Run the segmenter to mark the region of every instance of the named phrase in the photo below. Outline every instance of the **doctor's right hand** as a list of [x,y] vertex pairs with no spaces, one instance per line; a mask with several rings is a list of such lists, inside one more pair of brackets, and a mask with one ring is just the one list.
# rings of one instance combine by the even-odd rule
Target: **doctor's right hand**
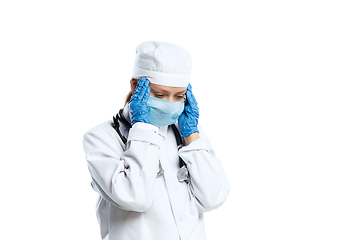
[[150,93],[149,80],[144,77],[142,77],[138,82],[133,94],[129,102],[129,113],[131,122],[131,126],[138,122],[149,123],[148,110],[147,102],[150,95]]

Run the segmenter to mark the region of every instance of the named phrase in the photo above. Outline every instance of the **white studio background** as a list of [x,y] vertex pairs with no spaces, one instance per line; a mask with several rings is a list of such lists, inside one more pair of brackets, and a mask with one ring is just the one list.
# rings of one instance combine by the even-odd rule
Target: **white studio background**
[[95,213],[96,193],[90,188],[90,179],[82,147],[82,136],[87,130],[111,118],[122,106],[129,87],[136,46],[143,41],[154,40],[175,43],[187,49],[193,58],[192,84],[201,112],[200,122],[204,127],[225,167],[232,189],[228,199],[221,208],[204,215],[208,240],[225,239],[254,240],[335,239],[360,240],[360,148],[360,90],[359,86],[360,46],[360,9],[357,1],[338,0],[330,1],[263,1],[92,1],[67,0],[59,1],[8,1],[0,2],[1,154],[1,239],[23,239],[31,237],[38,239],[101,239]]

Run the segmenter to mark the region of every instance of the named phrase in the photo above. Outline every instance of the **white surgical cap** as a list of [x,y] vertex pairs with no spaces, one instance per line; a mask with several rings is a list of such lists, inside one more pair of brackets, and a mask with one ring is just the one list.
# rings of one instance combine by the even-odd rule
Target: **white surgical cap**
[[136,56],[133,71],[133,78],[138,79],[145,77],[152,83],[166,86],[177,87],[187,87],[189,82],[192,62],[191,58],[188,52],[182,48],[176,45],[168,43],[152,41],[140,43],[136,50]]

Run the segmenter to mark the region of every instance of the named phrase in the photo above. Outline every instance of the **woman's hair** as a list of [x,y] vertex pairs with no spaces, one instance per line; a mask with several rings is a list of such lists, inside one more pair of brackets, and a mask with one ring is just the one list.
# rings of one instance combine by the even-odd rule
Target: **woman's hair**
[[125,106],[130,100],[132,96],[132,92],[130,91],[126,97],[124,106],[125,108]]
[[[126,97],[124,106],[129,102],[132,96],[132,92],[130,91]],[[135,84],[136,87],[137,84],[139,79],[132,78],[130,81],[131,85]]]

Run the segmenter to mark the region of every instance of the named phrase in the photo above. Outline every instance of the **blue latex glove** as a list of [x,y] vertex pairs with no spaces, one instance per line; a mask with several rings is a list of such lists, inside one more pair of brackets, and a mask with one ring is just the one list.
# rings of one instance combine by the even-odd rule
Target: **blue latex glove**
[[199,132],[198,129],[198,125],[199,111],[198,104],[193,94],[192,90],[192,86],[189,84],[187,89],[186,96],[186,103],[184,111],[180,116],[178,120],[178,123],[181,137],[188,136],[192,134],[192,133]]
[[142,77],[138,82],[135,90],[129,102],[129,113],[131,122],[131,126],[138,122],[149,123],[148,111],[147,102],[150,95],[150,93],[149,80],[144,77]]

